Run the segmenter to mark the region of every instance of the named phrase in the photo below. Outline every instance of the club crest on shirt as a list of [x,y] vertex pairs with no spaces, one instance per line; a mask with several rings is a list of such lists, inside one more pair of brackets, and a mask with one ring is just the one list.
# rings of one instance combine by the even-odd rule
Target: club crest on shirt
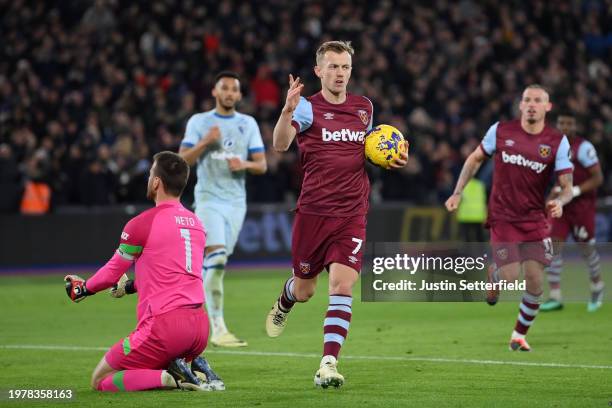
[[590,159],[596,159],[597,157],[595,149],[593,147],[589,147],[589,149],[587,151],[587,157]]
[[310,264],[306,262],[300,262],[300,270],[302,274],[308,274],[310,271]]
[[539,153],[542,158],[547,158],[550,156],[551,152],[551,146],[543,144],[540,144],[539,147]]
[[497,250],[497,256],[502,260],[506,260],[508,256],[508,252],[507,248],[501,248]]
[[366,110],[358,110],[358,113],[361,120],[364,125],[368,125],[369,121],[368,114]]

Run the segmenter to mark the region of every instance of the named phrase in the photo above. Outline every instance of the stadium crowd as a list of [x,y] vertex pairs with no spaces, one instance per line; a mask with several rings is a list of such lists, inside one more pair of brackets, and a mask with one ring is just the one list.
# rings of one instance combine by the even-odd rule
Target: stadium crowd
[[32,180],[49,185],[52,205],[99,205],[145,201],[145,182],[152,155],[161,150],[178,150],[187,119],[196,112],[213,109],[212,80],[217,72],[228,69],[241,74],[244,99],[238,109],[257,118],[267,150],[268,174],[249,180],[249,201],[280,202],[295,200],[300,188],[300,170],[296,152],[279,154],[271,148],[272,129],[283,101],[289,72],[306,81],[305,96],[317,89],[317,80],[312,71],[314,51],[321,42],[331,39],[351,40],[356,49],[350,91],[370,96],[375,106],[375,123],[391,123],[402,130],[412,145],[409,165],[400,171],[386,172],[371,168],[373,201],[407,201],[418,204],[442,203],[452,189],[461,164],[493,122],[515,116],[517,99],[524,85],[536,82],[551,88],[554,102],[576,113],[582,134],[596,146],[607,180],[599,194],[612,194],[612,17],[612,0],[558,1],[409,1],[301,1],[269,0],[264,2],[167,0],[121,2],[117,0],[34,2],[22,0],[1,0],[0,111],[0,211],[18,211],[26,181]]

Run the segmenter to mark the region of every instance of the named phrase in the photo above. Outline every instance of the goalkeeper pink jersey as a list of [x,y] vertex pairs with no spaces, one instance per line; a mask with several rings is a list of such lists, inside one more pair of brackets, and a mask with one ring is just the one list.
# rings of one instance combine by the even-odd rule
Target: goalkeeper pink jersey
[[163,202],[131,219],[125,226],[121,235],[120,245],[115,254],[86,284],[88,291],[98,292],[114,285],[135,261],[135,284],[138,296],[137,318],[139,327],[149,317],[159,315],[175,309],[201,306],[205,302],[201,272],[205,245],[205,231],[197,217],[177,200]]

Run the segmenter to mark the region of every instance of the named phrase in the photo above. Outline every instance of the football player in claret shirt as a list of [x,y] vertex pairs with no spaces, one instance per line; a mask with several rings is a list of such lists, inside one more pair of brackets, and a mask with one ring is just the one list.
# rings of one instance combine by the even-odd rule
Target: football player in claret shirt
[[[138,293],[137,317],[139,323],[134,331],[113,346],[100,361],[92,375],[91,386],[100,391],[135,391],[164,388],[179,388],[199,391],[222,390],[225,386],[200,355],[206,347],[208,338],[208,318],[202,307],[204,300],[201,272],[206,236],[200,221],[193,213],[182,206],[179,199],[187,182],[189,168],[185,160],[172,151],[155,154],[148,181],[147,197],[155,202],[156,206],[131,219],[122,230],[119,247],[111,259],[87,281],[75,275],[65,276],[67,294],[73,301],[78,302],[91,295],[114,286],[111,293],[115,298],[127,293]],[[130,281],[124,273],[135,263],[135,281]],[[191,360],[191,368],[185,362]],[[206,380],[200,381],[202,375]]]
[[[359,276],[365,240],[366,216],[368,210],[369,182],[365,169],[364,136],[372,127],[373,103],[366,97],[347,93],[347,85],[351,75],[353,49],[349,42],[330,41],[321,45],[317,51],[314,71],[321,82],[321,91],[309,97],[300,97],[303,86],[299,78],[289,77],[289,88],[285,104],[273,133],[274,149],[285,152],[296,138],[304,177],[293,227],[292,240],[292,256],[293,276],[286,281],[266,320],[266,329],[269,337],[277,337],[283,332],[290,311],[296,302],[305,302],[314,295],[318,274],[325,268],[329,273],[329,304],[323,323],[323,356],[314,380],[316,385],[326,388],[330,386],[339,387],[345,380],[337,370],[337,360],[341,347],[347,336],[352,310],[352,289]],[[406,165],[407,155],[404,154],[391,165],[396,168]]]
[[[572,113],[562,112],[557,115],[557,128],[568,137],[571,151],[571,159],[574,166],[573,179],[574,184],[573,191],[574,199],[564,209],[562,217],[553,219],[551,236],[553,240],[555,254],[550,266],[546,269],[550,292],[550,299],[541,306],[541,311],[548,311],[559,310],[563,308],[561,291],[561,274],[563,262],[561,251],[563,244],[570,232],[575,240],[579,244],[588,267],[591,286],[591,296],[586,309],[591,312],[598,310],[603,303],[604,283],[601,277],[600,258],[595,246],[595,224],[597,188],[603,183],[603,176],[595,148],[589,141],[576,135],[576,119]],[[551,197],[555,197],[562,189],[558,186],[554,186],[551,192]]]
[[[567,137],[556,129],[545,123],[546,114],[552,107],[548,93],[542,86],[535,84],[527,87],[523,92],[519,107],[521,113],[520,119],[495,123],[488,130],[481,143],[467,159],[460,174],[454,193],[446,202],[447,209],[452,212],[458,208],[464,188],[486,158],[495,155],[493,185],[489,202],[487,224],[491,232],[491,245],[495,262],[489,268],[489,282],[497,283],[501,280],[517,281],[522,267],[526,282],[526,289],[519,307],[519,314],[510,341],[510,350],[531,351],[525,337],[538,312],[543,288],[544,267],[550,264],[553,254],[552,243],[547,215],[557,219],[563,215],[563,207],[572,200],[572,165],[569,157],[570,147]],[[556,175],[561,190],[558,197],[547,202],[544,197],[552,175]],[[487,294],[487,302],[492,305],[498,302],[499,290],[489,290]]]

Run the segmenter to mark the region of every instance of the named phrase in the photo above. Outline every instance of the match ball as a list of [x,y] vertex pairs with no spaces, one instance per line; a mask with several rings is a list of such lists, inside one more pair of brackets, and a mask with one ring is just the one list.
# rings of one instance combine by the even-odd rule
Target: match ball
[[391,164],[396,158],[400,158],[401,152],[408,153],[408,143],[404,138],[402,134],[397,128],[385,124],[381,124],[371,129],[365,136],[365,154],[368,161],[375,165],[389,170]]

